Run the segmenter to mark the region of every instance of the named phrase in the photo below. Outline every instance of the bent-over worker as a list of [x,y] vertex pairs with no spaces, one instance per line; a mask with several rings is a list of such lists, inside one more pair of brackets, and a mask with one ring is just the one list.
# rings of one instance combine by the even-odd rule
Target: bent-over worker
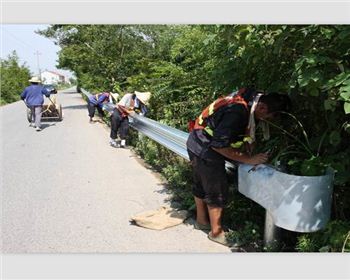
[[[128,116],[135,114],[135,110],[139,112],[140,115],[147,115],[147,109],[146,105],[148,100],[142,93],[137,92],[135,93],[128,93],[123,96],[121,100],[117,103],[116,107],[113,111],[111,118],[110,145],[113,147],[120,147],[124,148],[126,145],[126,139],[128,134],[129,128],[129,121]],[[121,140],[119,146],[116,140],[118,137],[118,133]]]
[[197,118],[193,129],[187,141],[187,148],[193,170],[193,177],[194,183],[192,191],[196,206],[196,217],[195,228],[210,231],[207,237],[211,240],[227,246],[231,245],[227,239],[221,223],[223,211],[228,199],[228,185],[225,168],[225,159],[231,160],[243,163],[255,165],[265,163],[268,159],[268,155],[264,153],[252,155],[246,152],[241,151],[245,142],[252,143],[255,139],[255,121],[273,119],[278,111],[287,111],[290,102],[288,96],[275,93],[265,95],[250,89],[242,89],[235,93],[230,95],[216,100],[203,111],[201,115]]
[[88,105],[88,111],[90,119],[89,122],[92,123],[93,123],[93,118],[95,114],[95,109],[97,109],[99,113],[102,117],[105,115],[102,108],[104,103],[111,102],[112,102],[111,95],[111,93],[109,92],[103,92],[99,94],[92,95],[88,98],[88,102],[87,107]]

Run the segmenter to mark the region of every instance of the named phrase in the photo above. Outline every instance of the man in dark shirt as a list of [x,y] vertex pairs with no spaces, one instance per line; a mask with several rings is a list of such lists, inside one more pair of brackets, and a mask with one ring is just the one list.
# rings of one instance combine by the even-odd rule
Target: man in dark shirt
[[[238,162],[255,165],[265,163],[268,159],[268,155],[263,153],[252,155],[248,153],[242,152],[239,146],[244,144],[243,140],[252,138],[247,137],[248,129],[248,125],[255,127],[255,120],[271,119],[275,117],[277,111],[286,111],[289,104],[289,100],[287,96],[274,93],[275,94],[265,95],[259,94],[253,90],[246,90],[239,98],[239,102],[228,103],[214,109],[214,103],[212,103],[211,114],[205,116],[205,124],[203,127],[195,126],[194,130],[190,133],[187,143],[188,152],[193,170],[193,177],[194,183],[192,191],[195,200],[197,213],[196,219],[195,228],[205,230],[211,230],[208,235],[208,238],[223,245],[230,246],[221,225],[221,221],[223,210],[227,202],[228,194],[228,186],[227,177],[225,169],[225,159],[233,160]],[[204,110],[202,114],[197,120],[203,117]],[[209,105],[206,110],[211,107]]]

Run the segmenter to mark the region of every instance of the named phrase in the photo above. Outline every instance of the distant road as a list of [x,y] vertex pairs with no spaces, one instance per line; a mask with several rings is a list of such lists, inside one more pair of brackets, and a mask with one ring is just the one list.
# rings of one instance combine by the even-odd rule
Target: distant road
[[59,93],[56,99],[62,104],[64,116],[63,122],[45,122],[42,131],[36,132],[34,128],[29,127],[26,118],[26,108],[22,101],[0,107],[1,133],[1,161],[2,235],[3,245],[2,252],[7,253],[95,253],[118,252],[230,252],[229,248],[209,241],[205,233],[193,229],[192,225],[184,224],[161,231],[155,231],[131,225],[129,221],[131,216],[143,211],[156,209],[167,203],[168,196],[159,177],[141,164],[134,153],[127,149],[114,149],[108,145],[109,129],[102,123],[89,124],[86,105],[79,94],[73,88]]

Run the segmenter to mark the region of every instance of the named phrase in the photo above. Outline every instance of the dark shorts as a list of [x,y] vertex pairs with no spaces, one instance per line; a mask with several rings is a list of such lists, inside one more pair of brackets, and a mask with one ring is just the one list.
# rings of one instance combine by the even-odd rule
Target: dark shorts
[[202,159],[197,156],[189,151],[188,152],[193,170],[193,186],[192,191],[193,195],[199,198],[204,200],[207,205],[217,207],[223,207],[227,204],[228,196],[228,183],[227,176],[225,168],[225,162],[223,159],[222,161],[206,159]]

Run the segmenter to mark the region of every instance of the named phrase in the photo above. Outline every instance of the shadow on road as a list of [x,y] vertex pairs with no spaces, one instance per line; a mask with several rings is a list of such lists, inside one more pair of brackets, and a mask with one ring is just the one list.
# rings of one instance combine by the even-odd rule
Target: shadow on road
[[59,94],[73,94],[78,93],[74,90],[67,90],[69,91],[66,90],[64,91],[60,91]]
[[61,108],[64,109],[70,109],[75,110],[86,109],[87,107],[87,105],[85,104],[81,104],[83,105],[79,105],[65,106]]
[[43,130],[52,126],[56,126],[56,123],[44,123],[41,125],[41,129]]

